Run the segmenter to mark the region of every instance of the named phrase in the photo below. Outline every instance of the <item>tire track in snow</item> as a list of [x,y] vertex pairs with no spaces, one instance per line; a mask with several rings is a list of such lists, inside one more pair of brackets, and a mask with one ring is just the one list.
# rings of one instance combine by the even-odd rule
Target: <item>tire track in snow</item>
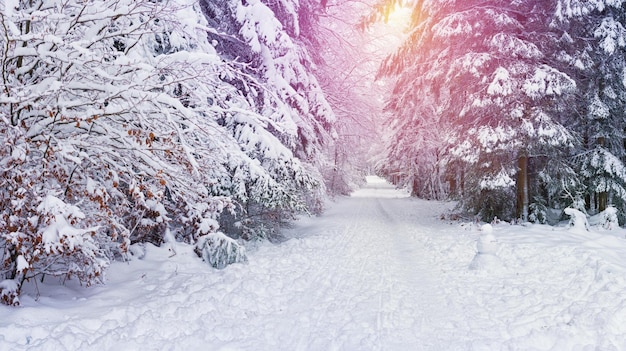
[[[375,199],[351,199],[344,199],[341,231],[335,243],[328,248],[332,251],[309,281],[310,289],[316,292],[311,296],[309,311],[293,311],[289,314],[308,313],[313,317],[307,332],[303,332],[296,345],[297,350],[311,348],[311,336],[322,336],[315,346],[324,349],[385,349],[385,341],[390,335],[388,323],[389,313],[387,302],[392,295],[393,284],[389,283],[387,257],[392,253],[388,241],[380,238],[380,233],[385,232],[390,225],[392,219],[379,210]],[[340,327],[329,329],[329,325]]]

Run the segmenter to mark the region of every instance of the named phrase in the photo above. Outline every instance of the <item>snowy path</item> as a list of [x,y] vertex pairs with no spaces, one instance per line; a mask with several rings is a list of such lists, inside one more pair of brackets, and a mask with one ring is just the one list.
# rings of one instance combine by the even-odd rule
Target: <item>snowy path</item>
[[376,350],[399,349],[407,345],[415,345],[419,339],[424,339],[424,332],[435,327],[431,320],[438,312],[432,308],[444,304],[437,292],[432,264],[425,261],[427,254],[419,241],[414,240],[416,235],[411,233],[413,226],[386,209],[399,202],[395,200],[375,198],[359,198],[349,202],[338,212],[332,211],[327,217],[334,225],[336,233],[326,255],[317,256],[316,273],[307,278],[307,286],[303,298],[309,301],[307,305],[294,304],[290,314],[299,316],[295,334],[299,335],[298,349],[347,349],[351,350],[372,349]]
[[39,284],[40,298],[36,301],[34,289],[22,298],[23,308],[0,307],[0,350],[419,350],[626,350],[626,242],[623,231],[575,234],[564,229],[544,226],[521,227],[504,224],[494,226],[501,263],[480,271],[467,269],[476,252],[476,242],[481,233],[475,225],[440,220],[449,204],[412,199],[373,178],[373,182],[349,198],[338,200],[323,217],[302,219],[288,234],[294,238],[276,246],[265,244],[250,254],[250,263],[234,265],[220,272],[207,268],[185,245],[175,245],[175,255],[166,248],[147,247],[146,258],[112,266],[108,285],[86,289],[70,285]]

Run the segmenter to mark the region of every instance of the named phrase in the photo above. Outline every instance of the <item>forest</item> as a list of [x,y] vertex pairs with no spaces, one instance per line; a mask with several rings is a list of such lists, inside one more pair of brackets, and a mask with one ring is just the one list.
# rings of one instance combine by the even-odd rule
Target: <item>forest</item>
[[[400,48],[383,62],[379,74],[395,77],[395,85],[386,106],[390,116],[383,126],[391,134],[387,140],[386,155],[380,167],[384,174],[409,187],[415,196],[433,199],[457,198],[464,209],[486,221],[498,219],[556,223],[565,207],[572,207],[592,215],[613,207],[623,224],[626,195],[624,102],[626,98],[626,71],[624,51],[626,40],[624,1],[594,1],[560,0],[555,1],[418,1],[413,6],[410,34]],[[383,15],[396,5],[392,2],[378,6],[378,13]]]
[[[367,172],[375,172],[420,198],[457,201],[459,216],[487,221],[557,223],[568,206],[592,215],[608,210],[624,224],[626,195],[626,152],[624,106],[626,98],[626,14],[622,0],[522,0],[510,2],[491,0],[385,0],[365,2],[314,0],[4,0],[0,5],[0,141],[0,302],[17,306],[23,282],[48,276],[74,278],[87,286],[105,282],[106,270],[112,261],[129,259],[135,245],[176,241],[194,245],[198,256],[217,268],[245,259],[245,247],[259,241],[280,241],[280,228],[300,214],[320,214],[328,197],[349,194]],[[398,9],[408,9],[411,17],[397,47],[383,57],[372,48],[371,29],[386,22]]]

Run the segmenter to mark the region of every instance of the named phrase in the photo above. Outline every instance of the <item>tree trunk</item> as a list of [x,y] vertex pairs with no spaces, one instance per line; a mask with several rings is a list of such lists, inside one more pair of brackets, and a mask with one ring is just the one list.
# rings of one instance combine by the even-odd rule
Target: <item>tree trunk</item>
[[516,208],[516,217],[523,221],[527,221],[529,212],[529,196],[528,173],[528,157],[524,152],[518,156],[518,170],[516,186],[517,201]]
[[[597,194],[598,202],[598,212],[601,212],[605,210],[607,206],[608,200],[608,192],[601,192]],[[598,145],[599,145],[604,148],[606,141],[604,136],[599,136],[597,140]],[[602,79],[601,82],[602,84]]]
[[459,185],[459,191],[460,191],[458,195],[462,197],[465,193],[465,170],[464,168],[460,170]]
[[606,210],[608,202],[608,192],[601,192],[597,194],[598,200],[598,212],[602,212],[602,211]]
[[419,189],[419,184],[416,176],[413,176],[413,178],[411,184],[411,196],[414,197],[419,197],[419,192],[418,187]]
[[448,178],[449,186],[449,195],[453,195],[452,196],[456,195],[457,191],[457,182],[453,175],[452,175]]

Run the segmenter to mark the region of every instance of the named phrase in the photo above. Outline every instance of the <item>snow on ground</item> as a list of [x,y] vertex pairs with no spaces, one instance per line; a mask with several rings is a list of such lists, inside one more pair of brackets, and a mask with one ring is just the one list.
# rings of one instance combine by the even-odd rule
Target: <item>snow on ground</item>
[[[0,350],[407,350],[626,350],[626,230],[584,232],[538,225],[516,226],[500,223],[489,226],[441,220],[451,204],[413,199],[378,179],[371,177],[366,187],[334,203],[322,217],[302,219],[286,234],[293,238],[279,245],[265,244],[249,253],[249,264],[235,264],[220,271],[209,268],[185,245],[159,248],[147,246],[144,259],[112,265],[107,286],[82,288],[69,281],[62,285],[50,278],[35,287],[22,297],[22,308],[0,307]],[[492,260],[478,255],[493,255]],[[481,264],[469,266],[478,259]]]

